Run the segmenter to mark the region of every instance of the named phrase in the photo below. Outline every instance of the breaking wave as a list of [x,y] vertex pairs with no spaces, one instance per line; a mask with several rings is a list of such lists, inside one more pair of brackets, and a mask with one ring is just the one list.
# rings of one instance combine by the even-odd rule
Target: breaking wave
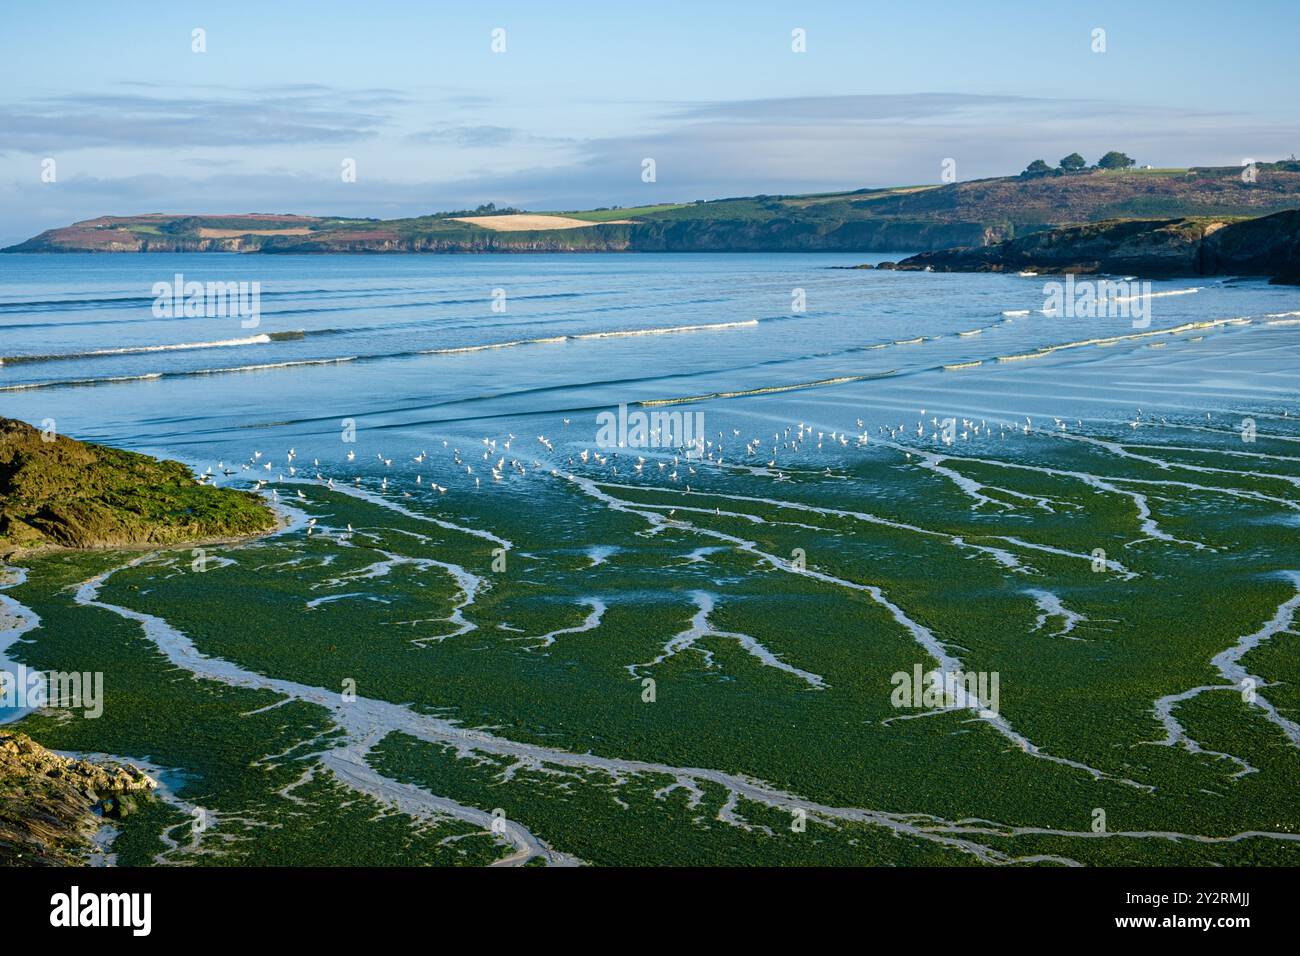
[[284,341],[302,339],[306,333],[302,331],[266,333],[243,337],[200,342],[116,347],[77,352],[7,356],[0,359],[0,365],[10,365],[144,354],[164,352],[196,350],[266,344],[276,341]]

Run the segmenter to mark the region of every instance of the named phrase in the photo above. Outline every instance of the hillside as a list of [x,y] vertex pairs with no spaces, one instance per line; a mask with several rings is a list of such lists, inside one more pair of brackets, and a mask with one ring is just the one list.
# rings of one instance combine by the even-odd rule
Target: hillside
[[987,245],[1064,224],[1124,218],[1255,217],[1300,207],[1300,163],[1261,164],[1256,182],[1242,182],[1240,169],[1228,167],[1179,170],[1092,170],[1067,175],[1003,177],[942,185],[857,190],[852,192],[797,196],[760,196],[629,208],[501,214],[492,208],[389,220],[258,214],[216,216],[157,214],[93,219],[47,231],[3,252],[156,252],[373,253],[396,252],[445,253],[631,251],[878,251]]
[[239,537],[273,529],[277,519],[253,493],[210,487],[195,480],[183,464],[57,436],[47,442],[40,431],[20,421],[0,418],[0,556],[22,551],[54,547],[86,548],[162,544]]
[[1131,273],[1143,276],[1201,276],[1216,275],[1269,276],[1277,283],[1300,284],[1300,210],[1249,219],[1227,220],[1206,217],[1156,220],[1119,220],[1070,226],[1039,232],[993,245],[922,253],[899,262],[896,268],[910,270],[995,272],[1030,271],[1045,273]]

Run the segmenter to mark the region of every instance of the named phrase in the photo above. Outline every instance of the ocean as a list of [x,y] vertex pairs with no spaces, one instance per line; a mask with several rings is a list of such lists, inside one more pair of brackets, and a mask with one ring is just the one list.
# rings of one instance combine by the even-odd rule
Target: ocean
[[[1043,277],[844,271],[833,268],[900,257],[884,255],[743,255],[327,256],[143,255],[6,256],[0,259],[0,392],[9,414],[33,421],[52,416],[69,435],[193,459],[245,454],[254,442],[300,443],[337,440],[338,421],[348,416],[400,443],[478,434],[508,423],[518,432],[546,427],[556,415],[576,416],[591,439],[598,410],[628,403],[798,386],[849,376],[891,376],[887,385],[844,383],[833,400],[862,395],[864,413],[887,395],[904,408],[917,403],[903,396],[1011,389],[1012,403],[954,401],[952,413],[1064,415],[1118,421],[1142,404],[1143,390],[1096,386],[1094,371],[1116,361],[1163,376],[1168,365],[1218,365],[1218,349],[1248,346],[1257,356],[1240,377],[1247,387],[1256,371],[1286,370],[1277,348],[1290,334],[1263,317],[1297,308],[1295,291],[1258,281],[1180,280],[1154,283],[1149,328],[1139,329],[1127,318],[1067,318],[1043,316]],[[153,314],[154,284],[183,281],[260,283],[261,312],[256,328],[237,317],[159,318]],[[1104,354],[1095,349],[1058,355],[1023,374],[996,367],[996,359],[1081,340],[1253,316],[1249,328],[1221,327],[1196,349],[1181,344],[1190,335],[1152,335],[1120,343]],[[1088,377],[1088,387],[1043,388],[1060,362]],[[980,372],[952,381],[942,367],[982,360]],[[803,389],[775,403],[793,408],[822,399]],[[726,420],[746,410],[719,403],[708,410]],[[1174,351],[1156,357],[1147,347],[1167,343]],[[792,310],[801,290],[805,312]]]

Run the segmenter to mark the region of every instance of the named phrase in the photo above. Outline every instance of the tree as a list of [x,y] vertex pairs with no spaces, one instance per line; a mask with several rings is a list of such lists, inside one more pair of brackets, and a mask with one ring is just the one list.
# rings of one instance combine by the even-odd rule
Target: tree
[[1061,159],[1060,164],[1060,168],[1068,172],[1074,172],[1086,168],[1086,160],[1079,154],[1075,152]]
[[1036,159],[1028,165],[1021,175],[1024,176],[1033,176],[1044,175],[1050,173],[1051,169],[1045,161],[1041,159]]
[[1098,162],[1098,167],[1102,169],[1125,169],[1136,165],[1135,161],[1124,153],[1112,150],[1106,153]]

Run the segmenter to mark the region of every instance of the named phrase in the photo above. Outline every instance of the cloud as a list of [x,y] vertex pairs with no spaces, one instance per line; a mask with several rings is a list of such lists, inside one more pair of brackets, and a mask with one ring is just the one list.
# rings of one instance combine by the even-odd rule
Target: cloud
[[476,125],[474,126],[437,126],[410,134],[406,138],[408,142],[453,145],[469,148],[497,147],[511,144],[527,138],[527,134],[519,129],[490,125]]
[[552,136],[540,136],[520,128],[491,125],[440,125],[410,134],[405,138],[407,142],[421,144],[449,145],[478,149],[511,146],[562,146],[581,142],[576,139]]
[[[217,149],[238,146],[339,143],[371,138],[392,123],[394,110],[406,101],[397,91],[379,89],[348,91],[311,83],[255,89],[211,88],[201,94],[169,95],[124,92],[83,95],[56,95],[14,105],[0,106],[0,128],[6,130],[0,151],[27,151],[40,153],[107,146],[153,148],[161,146]],[[154,88],[151,84],[132,83],[132,87]]]
[[1052,102],[1023,96],[940,93],[914,93],[791,97],[684,104],[677,104],[665,114],[671,119],[731,123],[785,124],[854,123],[889,121],[914,121],[999,109],[1003,110],[1034,106]]

